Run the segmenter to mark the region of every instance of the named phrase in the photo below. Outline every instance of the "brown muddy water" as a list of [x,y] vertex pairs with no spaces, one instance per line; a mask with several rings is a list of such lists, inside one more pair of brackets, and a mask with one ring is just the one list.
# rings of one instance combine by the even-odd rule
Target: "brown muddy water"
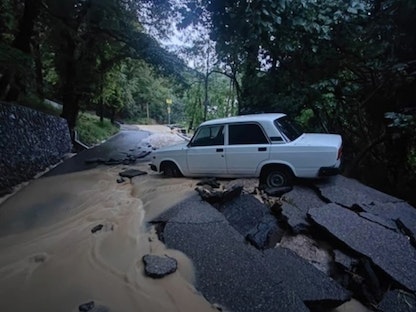
[[[165,179],[147,170],[147,165],[143,164],[136,169],[148,171],[149,175],[139,176],[120,184],[116,183],[119,172],[123,170],[124,166],[102,167],[93,170],[33,180],[10,197],[0,203],[0,311],[39,311],[46,312],[67,311],[76,312],[80,304],[94,300],[97,305],[104,305],[111,311],[125,312],[136,311],[150,312],[171,311],[179,312],[218,311],[194,288],[194,272],[192,262],[181,252],[168,249],[158,240],[155,230],[147,222],[163,211],[193,194],[197,180],[187,179]],[[145,276],[142,258],[145,254],[167,255],[178,259],[178,269],[174,274],[156,280]],[[352,300],[332,312],[369,311],[357,301]],[[103,229],[93,234],[90,230],[100,223]]]

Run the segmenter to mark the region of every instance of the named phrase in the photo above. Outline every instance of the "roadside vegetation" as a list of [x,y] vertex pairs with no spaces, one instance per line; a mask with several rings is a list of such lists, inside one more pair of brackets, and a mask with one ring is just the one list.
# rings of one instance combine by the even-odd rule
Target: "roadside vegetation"
[[[179,1],[167,0],[154,1],[146,0],[127,1],[111,0],[3,0],[0,15],[0,99],[30,105],[50,99],[63,104],[62,116],[67,120],[73,134],[85,111],[95,111],[102,123],[95,132],[100,132],[105,120],[154,121],[158,123],[185,124],[187,129],[192,129],[206,119],[258,112],[284,112],[296,119],[309,131],[340,133],[344,141],[344,174],[387,192],[416,201],[414,190],[416,186],[416,117],[416,20],[414,16],[416,5],[415,0],[291,0],[238,1],[226,0]],[[169,49],[161,45],[171,35],[173,24],[186,42],[185,46],[173,46]],[[84,136],[89,137],[92,130],[83,130]]]
[[80,141],[88,146],[92,146],[99,143],[107,139],[118,132],[119,128],[115,125],[110,122],[110,120],[105,120],[101,121],[99,116],[86,112],[84,112],[79,115],[76,129],[77,129],[78,138]]

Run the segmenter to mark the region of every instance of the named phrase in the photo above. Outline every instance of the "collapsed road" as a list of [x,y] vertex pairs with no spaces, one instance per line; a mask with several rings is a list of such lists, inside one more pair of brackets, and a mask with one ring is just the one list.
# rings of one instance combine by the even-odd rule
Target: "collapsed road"
[[[291,189],[259,191],[256,180],[203,181],[194,196],[171,208],[151,221],[156,226],[161,240],[170,248],[182,251],[193,261],[196,274],[196,288],[221,311],[329,311],[354,297],[374,311],[416,311],[415,283],[416,279],[416,209],[404,201],[372,189],[354,180],[338,176],[332,179],[310,183],[299,183]],[[149,144],[135,145],[150,134],[138,131],[128,131],[116,136],[104,144],[71,158],[44,176],[89,169],[101,164],[113,165],[118,164],[132,165],[139,160],[145,162],[153,147]],[[175,269],[176,261],[169,259],[146,259],[150,265],[168,260],[173,263],[168,272]],[[126,140],[125,135],[130,136],[129,144],[119,145]]]
[[[199,194],[184,201],[152,220],[157,226],[160,238],[168,247],[182,251],[193,261],[196,272],[196,287],[210,301],[226,311],[329,311],[353,297],[361,301],[371,310],[384,311],[416,311],[416,252],[414,241],[416,209],[403,201],[363,185],[355,180],[337,176],[332,179],[311,184],[299,185],[280,197],[269,196],[256,188],[252,180],[235,180],[222,185],[212,180],[203,181],[197,189]],[[323,245],[329,259],[323,261],[312,252],[308,255],[308,241],[316,246]],[[299,248],[284,242],[297,237],[306,237],[305,244]]]

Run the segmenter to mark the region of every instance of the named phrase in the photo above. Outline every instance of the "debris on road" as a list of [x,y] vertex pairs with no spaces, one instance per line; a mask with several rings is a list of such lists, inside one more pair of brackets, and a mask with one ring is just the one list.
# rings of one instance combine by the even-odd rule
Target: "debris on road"
[[[159,226],[159,236],[167,246],[184,252],[194,263],[197,273],[197,287],[207,299],[233,311],[272,311],[274,306],[284,306],[287,311],[302,311],[306,309],[313,311],[325,310],[339,306],[353,296],[370,307],[378,306],[383,311],[393,311],[395,306],[398,311],[415,311],[413,305],[416,289],[416,250],[413,245],[415,229],[416,209],[401,200],[364,186],[357,181],[343,177],[337,177],[328,181],[296,186],[286,192],[263,191],[246,180],[234,180],[223,185],[217,181],[205,180],[196,189],[203,202],[191,198],[173,207],[154,220]],[[242,187],[231,198],[225,198],[222,192],[235,186]],[[275,293],[278,289],[278,300]]]
[[142,257],[145,265],[145,274],[150,277],[155,278],[161,278],[165,276],[175,272],[177,269],[177,260],[173,258],[166,256],[146,255]]

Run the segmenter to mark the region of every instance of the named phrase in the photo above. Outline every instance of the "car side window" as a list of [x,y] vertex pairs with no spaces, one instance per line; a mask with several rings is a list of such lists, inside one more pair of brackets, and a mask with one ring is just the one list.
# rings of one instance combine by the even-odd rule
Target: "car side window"
[[213,126],[205,126],[199,129],[191,143],[191,146],[204,146],[223,145],[224,143],[224,125],[215,125]]
[[229,145],[250,144],[265,144],[269,143],[267,138],[264,134],[261,128],[258,124],[230,124],[229,127]]

